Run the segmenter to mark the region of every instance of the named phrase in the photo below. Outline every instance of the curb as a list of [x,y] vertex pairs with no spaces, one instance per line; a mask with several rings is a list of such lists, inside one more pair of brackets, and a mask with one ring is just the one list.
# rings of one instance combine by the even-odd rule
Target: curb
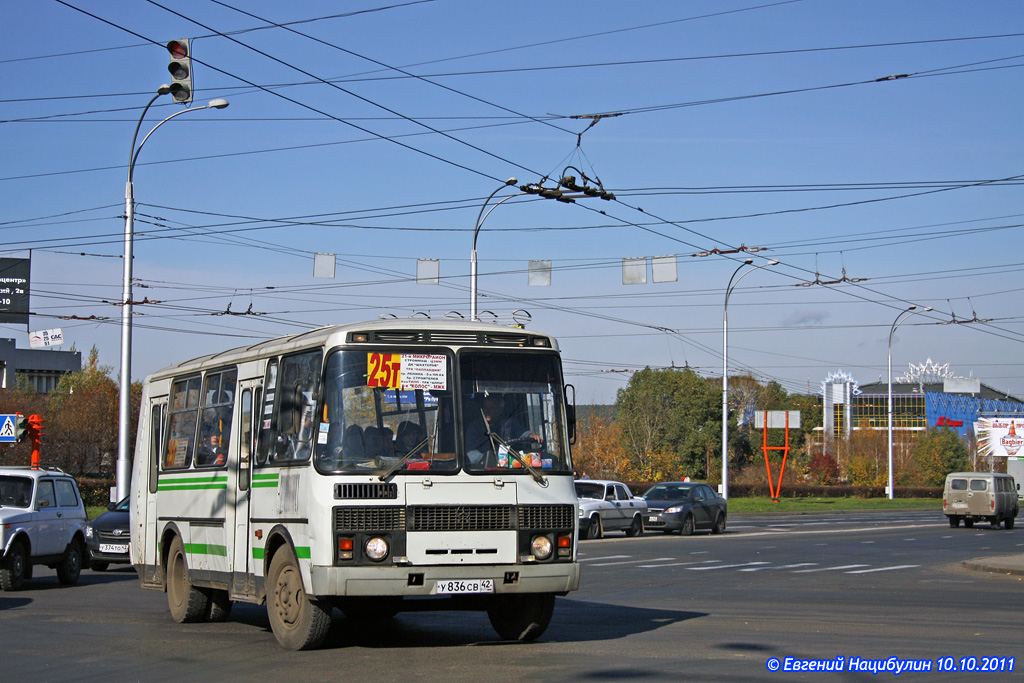
[[1010,555],[1008,556],[1001,556],[980,558],[962,561],[960,565],[967,569],[1008,575],[1024,576],[1024,555]]

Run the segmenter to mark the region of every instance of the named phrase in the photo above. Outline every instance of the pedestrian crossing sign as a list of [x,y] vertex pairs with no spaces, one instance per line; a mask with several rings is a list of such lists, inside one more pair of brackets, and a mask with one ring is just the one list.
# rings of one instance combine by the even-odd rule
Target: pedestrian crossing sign
[[16,415],[5,414],[7,415],[0,415],[0,443],[18,443],[15,426]]

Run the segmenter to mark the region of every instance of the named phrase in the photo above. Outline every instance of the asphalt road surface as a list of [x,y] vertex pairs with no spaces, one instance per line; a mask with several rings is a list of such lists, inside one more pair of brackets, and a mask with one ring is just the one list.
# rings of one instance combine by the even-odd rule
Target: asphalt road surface
[[[1010,680],[1024,667],[1021,631],[1023,578],[966,570],[959,563],[976,557],[1024,553],[1021,530],[950,529],[941,513],[931,511],[733,517],[725,535],[666,536],[659,533],[631,539],[618,535],[579,543],[583,574],[581,590],[558,601],[552,625],[537,643],[499,642],[482,612],[403,613],[383,623],[351,622],[337,613],[324,650],[296,653],[280,649],[272,635],[263,607],[238,604],[226,623],[178,625],[169,616],[164,593],[141,589],[131,569],[84,573],[78,586],[62,587],[51,570],[36,567],[35,578],[19,593],[0,593],[0,681],[193,680],[539,681],[868,680],[871,667],[930,666],[929,673],[903,672],[903,680]],[[795,666],[822,666],[841,661],[842,673],[784,671]]]

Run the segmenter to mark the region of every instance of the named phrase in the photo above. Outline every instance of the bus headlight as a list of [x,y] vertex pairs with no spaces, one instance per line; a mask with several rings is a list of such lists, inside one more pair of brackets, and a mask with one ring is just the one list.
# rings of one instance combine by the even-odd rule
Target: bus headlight
[[364,547],[364,554],[372,561],[378,562],[386,558],[389,553],[389,546],[387,540],[381,537],[372,537],[365,542]]
[[550,537],[543,535],[539,535],[534,537],[531,543],[531,551],[534,557],[538,560],[546,560],[552,555],[552,543]]

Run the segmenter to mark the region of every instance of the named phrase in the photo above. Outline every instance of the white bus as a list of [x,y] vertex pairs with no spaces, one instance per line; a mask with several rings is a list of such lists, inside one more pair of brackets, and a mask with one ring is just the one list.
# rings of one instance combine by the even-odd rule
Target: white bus
[[266,604],[273,632],[284,648],[312,649],[324,642],[335,606],[349,619],[390,617],[406,609],[484,609],[502,639],[535,640],[549,624],[556,598],[578,588],[577,509],[569,444],[574,432],[574,407],[566,401],[558,346],[553,338],[527,330],[475,322],[410,318],[326,327],[180,363],[148,376],[143,387],[131,492],[131,556],[143,587],[166,591],[172,618],[181,622],[227,619],[233,601]]

